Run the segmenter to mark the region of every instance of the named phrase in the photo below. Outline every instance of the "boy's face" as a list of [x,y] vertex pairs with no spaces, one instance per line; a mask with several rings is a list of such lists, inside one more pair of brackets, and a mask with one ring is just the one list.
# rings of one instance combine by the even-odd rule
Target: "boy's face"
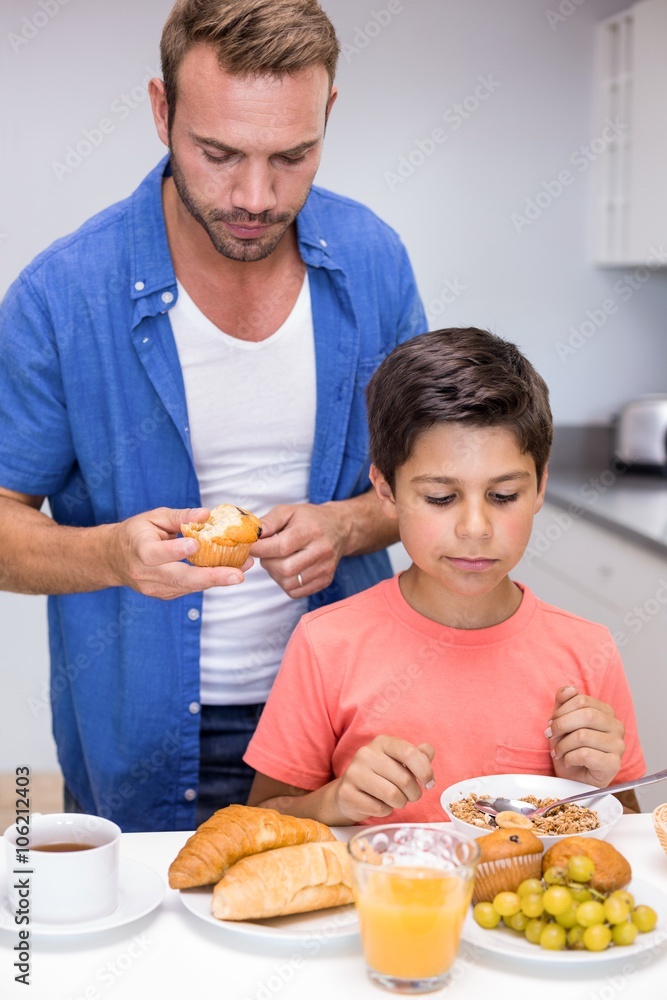
[[513,588],[506,577],[522,556],[530,537],[534,516],[542,505],[546,483],[546,470],[539,490],[533,457],[522,453],[513,433],[504,427],[472,427],[457,423],[438,424],[418,435],[408,461],[397,470],[394,493],[375,467],[370,475],[386,514],[398,520],[401,539],[414,564],[407,574],[423,593],[435,601],[442,599],[472,608],[471,598],[478,598],[494,620],[494,600],[502,618],[502,605]]

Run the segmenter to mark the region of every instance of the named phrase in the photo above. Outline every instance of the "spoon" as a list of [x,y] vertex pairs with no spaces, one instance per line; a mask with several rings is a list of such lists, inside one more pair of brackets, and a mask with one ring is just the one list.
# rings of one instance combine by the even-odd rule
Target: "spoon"
[[593,800],[608,794],[631,789],[667,778],[667,769],[637,779],[593,791],[589,790],[558,800],[547,806],[537,807],[522,800],[502,798],[481,798],[475,802],[475,807],[480,811],[494,816],[503,811],[512,811],[530,817],[539,817],[561,805],[584,799]]

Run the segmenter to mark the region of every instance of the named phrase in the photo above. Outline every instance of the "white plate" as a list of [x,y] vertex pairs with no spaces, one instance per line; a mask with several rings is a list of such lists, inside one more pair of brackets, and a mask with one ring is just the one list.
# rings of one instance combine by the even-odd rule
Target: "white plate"
[[636,904],[650,905],[658,913],[658,923],[654,931],[638,935],[633,945],[624,947],[613,946],[601,952],[567,950],[549,951],[527,941],[524,936],[507,928],[501,927],[491,930],[481,928],[473,919],[472,910],[467,915],[462,934],[462,941],[486,951],[521,960],[541,963],[580,964],[602,963],[622,959],[628,960],[642,952],[659,947],[667,941],[667,895],[649,883],[634,878],[628,887],[635,898]]
[[[159,905],[164,895],[165,885],[160,875],[151,868],[137,861],[121,858],[119,870],[119,902],[115,910],[105,917],[79,923],[63,924],[41,924],[32,920],[29,926],[31,933],[42,935],[69,935],[90,933],[106,930],[127,924],[149,913]],[[0,905],[0,929],[17,931],[14,915],[9,906],[8,899],[5,895]]]
[[357,915],[353,904],[304,913],[253,921],[228,921],[216,919],[211,912],[212,886],[181,890],[179,894],[185,908],[201,919],[221,930],[252,937],[273,940],[302,940],[314,939],[321,941],[329,939],[343,940],[356,937],[359,932]]

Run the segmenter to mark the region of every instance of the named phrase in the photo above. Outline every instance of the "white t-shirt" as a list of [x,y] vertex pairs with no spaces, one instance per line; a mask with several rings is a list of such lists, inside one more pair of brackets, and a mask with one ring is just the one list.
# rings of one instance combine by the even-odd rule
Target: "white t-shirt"
[[[307,501],[316,412],[315,350],[308,276],[289,316],[276,332],[261,342],[248,342],[225,334],[203,314],[179,283],[177,301],[169,313],[183,373],[194,459],[203,505],[210,508],[228,501],[262,516],[277,504],[299,504]],[[241,586],[213,588],[204,592],[201,637],[201,701],[205,704],[248,704],[266,701],[290,634],[306,608],[306,599],[292,600],[256,561]]]

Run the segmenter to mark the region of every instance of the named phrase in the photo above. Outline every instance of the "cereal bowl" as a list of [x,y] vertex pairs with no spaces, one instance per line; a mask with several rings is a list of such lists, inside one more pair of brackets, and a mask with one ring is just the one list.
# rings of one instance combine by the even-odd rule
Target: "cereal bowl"
[[657,806],[653,812],[653,818],[654,826],[659,842],[667,855],[667,802]]
[[[476,797],[500,797],[522,799],[529,795],[542,799],[560,799],[587,790],[598,792],[598,788],[577,781],[550,776],[527,774],[498,774],[472,778],[453,784],[442,793],[440,800],[442,808],[457,829],[471,836],[481,836],[495,828],[487,824],[483,815],[478,813],[482,825],[477,825],[459,818],[452,813],[451,804],[461,801],[472,795]],[[577,805],[587,807],[598,814],[599,825],[596,829],[549,835],[534,831],[541,839],[546,849],[569,835],[605,839],[624,811],[621,802],[609,793],[594,801],[580,800]]]

